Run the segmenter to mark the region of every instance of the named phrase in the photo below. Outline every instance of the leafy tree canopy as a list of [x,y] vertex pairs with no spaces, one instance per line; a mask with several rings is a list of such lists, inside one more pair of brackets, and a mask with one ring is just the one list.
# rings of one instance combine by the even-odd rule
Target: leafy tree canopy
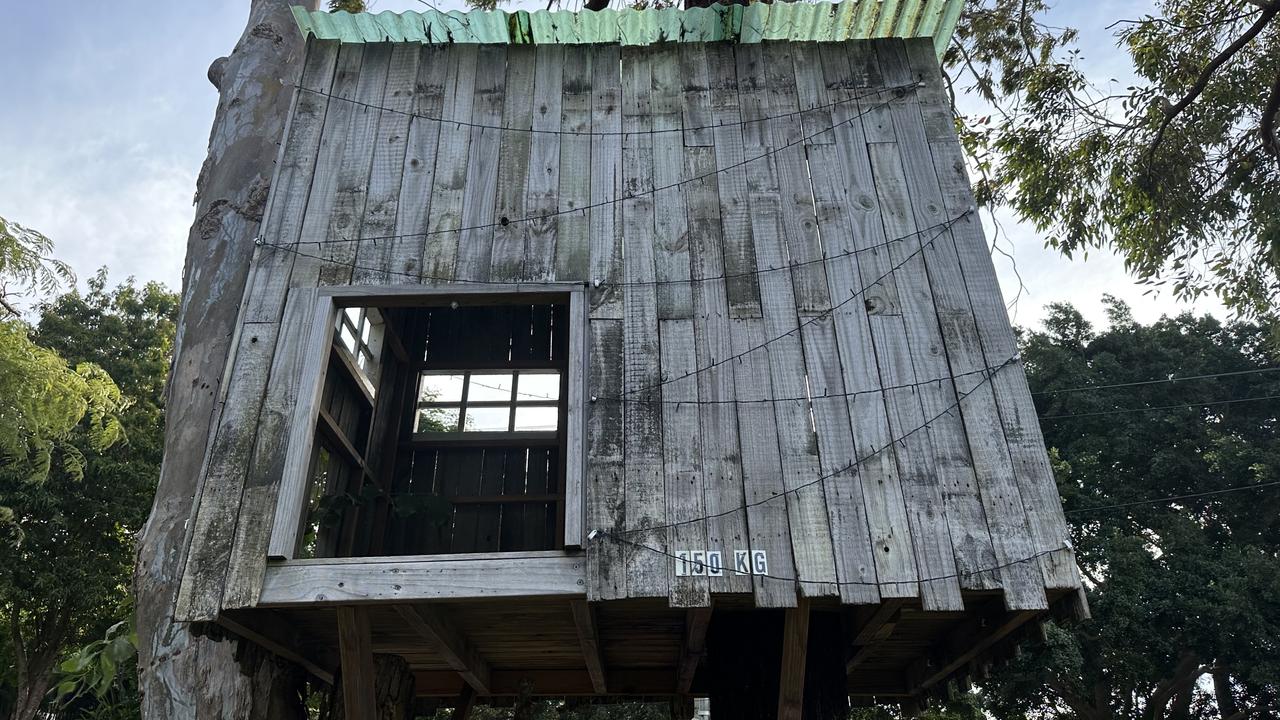
[[0,319],[6,315],[18,316],[19,312],[9,299],[13,296],[38,291],[49,293],[54,291],[63,283],[74,282],[74,274],[65,263],[50,257],[53,245],[48,237],[36,231],[0,217]]
[[[1182,315],[1147,325],[1135,323],[1124,304],[1110,299],[1110,326],[1098,332],[1072,306],[1052,306],[1046,331],[1027,335],[1022,352],[1042,416],[1064,416],[1043,421],[1046,440],[1056,459],[1059,486],[1072,527],[1072,539],[1088,583],[1093,620],[1069,628],[1051,627],[1047,642],[1024,655],[985,686],[986,710],[1001,720],[1028,718],[1091,720],[1236,720],[1258,716],[1280,698],[1280,532],[1280,486],[1152,503],[1148,499],[1209,492],[1280,480],[1280,441],[1275,400],[1198,404],[1280,394],[1280,372],[1252,372],[1280,365],[1263,327]],[[1242,373],[1205,379],[1101,389],[1105,385],[1219,373]],[[1055,392],[1077,387],[1100,387],[1095,390]]]

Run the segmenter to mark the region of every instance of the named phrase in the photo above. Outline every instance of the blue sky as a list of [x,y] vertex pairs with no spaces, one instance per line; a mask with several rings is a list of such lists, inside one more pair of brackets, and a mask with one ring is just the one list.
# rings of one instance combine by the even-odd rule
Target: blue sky
[[[119,0],[109,3],[55,1],[4,6],[5,42],[0,47],[0,160],[0,215],[41,231],[54,239],[58,256],[70,262],[83,278],[105,264],[117,280],[129,276],[179,286],[187,230],[192,220],[195,180],[204,156],[217,94],[205,77],[209,61],[230,51],[243,28],[249,2],[245,0],[158,3],[153,0]],[[1046,249],[1034,230],[1002,216],[1019,271],[1030,291],[1016,306],[1016,321],[1035,326],[1047,302],[1074,301],[1092,319],[1102,321],[1100,297],[1106,291],[1131,302],[1140,321],[1186,308],[1165,295],[1152,297],[1125,275],[1121,263],[1107,253],[1092,252],[1087,260],[1069,261]],[[1149,0],[1062,1],[1050,18],[1054,24],[1079,27],[1086,69],[1100,79],[1127,80],[1128,63],[1105,25],[1119,18],[1134,18],[1151,11]],[[1018,287],[1008,259],[996,257],[1006,297],[1012,299]],[[373,9],[399,11],[424,7],[420,0],[376,0]],[[1216,302],[1200,301],[1193,309],[1222,315]],[[432,0],[434,6],[450,10],[462,3]],[[526,1],[503,7],[524,7]]]

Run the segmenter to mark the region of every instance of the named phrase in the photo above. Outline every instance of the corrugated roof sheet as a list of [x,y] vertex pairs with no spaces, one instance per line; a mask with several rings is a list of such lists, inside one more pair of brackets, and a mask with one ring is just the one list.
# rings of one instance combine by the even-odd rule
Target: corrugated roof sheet
[[886,37],[932,37],[940,57],[949,42],[965,0],[848,0],[838,3],[781,2],[744,5],[714,5],[708,8],[580,11],[484,11],[347,13],[309,12],[295,5],[293,13],[304,35],[350,43],[387,42],[514,44],[599,44],[646,45],[667,42],[697,42],[728,41],[754,44],[765,40],[832,41]]

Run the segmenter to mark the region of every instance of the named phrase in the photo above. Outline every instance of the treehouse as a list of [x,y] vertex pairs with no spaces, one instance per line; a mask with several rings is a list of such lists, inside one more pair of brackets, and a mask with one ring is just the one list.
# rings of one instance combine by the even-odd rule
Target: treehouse
[[855,0],[835,5],[761,4],[615,12],[294,13],[308,41],[242,305],[232,358],[193,513],[177,619],[219,625],[343,686],[348,717],[371,711],[377,655],[395,657],[412,676],[413,694],[447,704],[518,696],[686,698],[709,695],[716,717],[835,717],[831,703],[890,701],[912,708],[1009,656],[1048,613],[1087,614],[1059,499],[968,181],[938,61],[960,11],[961,0]]

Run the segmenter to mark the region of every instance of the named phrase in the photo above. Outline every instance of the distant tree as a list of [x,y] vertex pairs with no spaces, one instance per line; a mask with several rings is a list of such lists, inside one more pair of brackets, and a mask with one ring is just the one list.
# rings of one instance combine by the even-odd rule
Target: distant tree
[[[1052,305],[1045,331],[1028,334],[1022,349],[1047,441],[1056,458],[1059,486],[1072,528],[1072,540],[1088,584],[1093,620],[1069,627],[1050,626],[1047,642],[1031,648],[982,687],[988,713],[1001,720],[1275,720],[1280,709],[1280,486],[1149,503],[1151,498],[1198,494],[1280,480],[1280,403],[1269,400],[1204,405],[1200,403],[1280,395],[1280,372],[1250,372],[1280,365],[1263,327],[1184,315],[1141,326],[1122,303],[1111,299],[1109,328],[1095,331],[1072,306]],[[1099,386],[1163,378],[1237,372],[1242,375],[1104,389]],[[1155,408],[1145,412],[1114,412],[1133,408]],[[1100,389],[1056,393],[1081,386]]]
[[[177,297],[156,283],[139,288],[131,281],[109,291],[104,270],[88,282],[88,293],[69,292],[40,307],[38,325],[33,329],[7,320],[0,350],[0,434],[31,424],[8,412],[10,401],[30,395],[33,407],[56,407],[43,394],[51,379],[75,374],[91,389],[76,420],[74,409],[61,417],[60,439],[50,450],[51,463],[33,458],[0,466],[0,505],[9,509],[9,519],[0,533],[0,620],[4,621],[17,688],[12,717],[21,720],[37,716],[59,661],[76,646],[102,639],[107,629],[128,617],[129,572],[134,552],[133,540],[146,516],[159,471],[163,426],[163,384],[173,340]],[[131,659],[116,640],[118,631],[102,646],[111,652],[94,654],[96,678],[115,677],[118,661]],[[41,377],[15,374],[3,360],[11,355],[38,358],[47,372]],[[119,671],[131,677],[132,666]],[[61,367],[60,376],[47,369]]]
[[366,3],[362,0],[328,0],[328,8],[330,12],[344,11],[352,13],[363,12],[366,10]]

